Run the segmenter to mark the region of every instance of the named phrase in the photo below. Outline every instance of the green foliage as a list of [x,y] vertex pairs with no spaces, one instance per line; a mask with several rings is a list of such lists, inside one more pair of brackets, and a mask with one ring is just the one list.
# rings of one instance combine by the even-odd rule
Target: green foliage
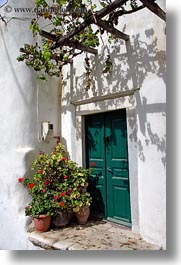
[[91,199],[90,194],[89,192],[84,192],[86,193],[74,193],[76,194],[72,196],[76,196],[71,200],[71,204],[73,208],[73,210],[72,208],[73,212],[79,212],[80,210],[81,209],[85,207],[89,207],[92,201],[92,197]]
[[[108,35],[107,41],[110,45],[115,36],[107,32],[105,27],[100,27],[95,15],[97,11],[97,6],[93,0],[35,0],[36,9],[37,11],[36,18],[33,18],[30,25],[30,29],[34,37],[36,37],[37,41],[36,45],[26,44],[22,50],[21,48],[22,55],[18,56],[17,60],[20,62],[24,62],[36,71],[40,71],[42,74],[39,80],[46,80],[45,75],[54,76],[58,77],[62,75],[62,67],[66,64],[70,63],[74,57],[86,50],[85,46],[93,48],[97,48],[100,44],[100,40],[106,40],[102,36],[106,31]],[[113,26],[118,24],[118,19],[120,11],[124,11],[124,6],[126,3],[115,9],[107,12],[107,16],[103,16],[103,18],[107,22],[106,25]],[[107,57],[103,73],[110,73],[112,66],[111,59]],[[112,0],[99,0],[99,8],[105,8],[113,2]],[[138,6],[137,0],[129,0],[129,5],[132,10],[136,9]],[[87,76],[87,81],[86,90],[88,90],[92,80]],[[57,44],[57,41],[61,39],[62,43]],[[42,23],[43,19],[44,19],[46,23]],[[80,48],[81,44],[84,48]],[[96,24],[98,24],[96,29],[95,30]],[[68,44],[70,40],[71,45]]]
[[112,67],[112,61],[110,55],[107,55],[104,67],[103,72],[104,73],[108,74],[111,73]]
[[58,76],[59,76],[61,71],[60,71],[59,67],[58,70],[55,61],[51,60],[52,54],[47,43],[44,41],[43,45],[42,43],[42,48],[36,43],[35,45],[25,44],[23,48],[20,50],[24,53],[17,58],[17,59],[20,63],[20,61],[25,61],[26,65],[30,66],[31,67],[36,71],[43,71],[47,74],[51,76],[55,75]]
[[94,48],[99,45],[99,41],[98,37],[91,27],[90,25],[89,27],[88,27],[77,36],[77,40],[78,40],[85,45],[90,47],[94,47]]
[[57,210],[61,210],[66,209],[70,211],[78,211],[81,207],[89,206],[92,200],[90,193],[86,191],[88,184],[88,179],[90,175],[90,170],[79,166],[72,160],[68,159],[67,154],[64,147],[60,142],[54,148],[50,154],[48,154],[41,152],[33,162],[32,165],[32,169],[34,173],[32,178],[19,178],[19,182],[22,182],[27,188],[32,199],[28,206],[26,206],[25,210],[25,214],[28,215],[38,216],[41,214],[56,215]]
[[34,37],[38,34],[39,30],[39,25],[36,19],[32,19],[30,26],[30,30],[32,31]]
[[25,215],[32,215],[34,217],[38,217],[42,214],[46,214],[47,215],[52,216],[56,215],[56,212],[54,206],[54,202],[52,198],[51,198],[47,193],[43,195],[37,194],[36,197],[34,196],[28,206],[26,206],[25,211]]
[[[42,18],[49,21],[45,22],[51,27],[50,33],[59,38],[66,35],[71,31],[79,27],[84,20],[95,12],[97,6],[90,0],[82,1],[84,0],[53,0],[49,1],[41,0],[35,0],[35,4],[37,8],[37,14],[36,18],[33,18],[30,25],[30,29],[34,37],[37,36],[37,41],[36,45],[29,44],[25,44],[23,49],[21,49],[22,55],[18,56],[17,60],[20,62],[24,61],[28,66],[32,67],[35,71],[39,71],[44,74],[38,79],[46,80],[45,75],[56,76],[61,76],[62,66],[70,62],[78,53],[76,47],[60,47],[52,50],[51,47],[55,42],[47,37],[42,37],[41,32],[41,28],[40,21],[42,21],[41,17]],[[86,46],[95,48],[99,46],[99,38],[100,30],[94,30],[91,25],[87,25],[87,27],[72,38],[72,40],[75,40]],[[112,1],[106,0],[104,1],[100,1],[101,6],[104,7]],[[46,27],[42,28],[46,30]]]
[[88,91],[90,89],[92,82],[91,74],[92,70],[90,65],[90,61],[88,57],[85,58],[85,62],[86,76],[86,91]]
[[37,77],[39,78],[38,79],[43,81],[47,81],[47,79],[45,75],[41,75]]
[[35,0],[35,3],[37,7],[43,6],[41,7],[47,7],[48,5],[46,1],[44,0]]

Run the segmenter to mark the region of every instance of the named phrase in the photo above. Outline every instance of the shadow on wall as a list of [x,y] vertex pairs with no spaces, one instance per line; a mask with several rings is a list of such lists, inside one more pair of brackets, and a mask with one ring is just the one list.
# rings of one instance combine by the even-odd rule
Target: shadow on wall
[[[90,56],[92,68],[92,86],[90,91],[86,91],[86,77],[85,72],[78,75],[78,69],[71,66],[70,71],[67,76],[65,86],[69,81],[70,91],[63,99],[64,105],[63,112],[70,111],[70,102],[103,95],[108,94],[115,93],[119,91],[126,91],[134,88],[138,88],[142,89],[144,82],[149,75],[152,75],[162,80],[165,85],[166,83],[166,50],[158,50],[158,41],[153,28],[145,30],[144,42],[139,34],[132,36],[132,41],[125,42],[121,40],[115,40],[111,47],[104,47],[99,57]],[[144,145],[148,146],[150,144],[156,146],[162,157],[161,160],[165,168],[166,141],[164,137],[160,137],[155,131],[148,119],[148,114],[157,113],[164,117],[166,116],[166,103],[154,103],[150,104],[145,96],[141,97],[140,93],[136,92],[134,97],[129,97],[129,102],[132,106],[136,99],[136,109],[139,121],[140,130],[142,134],[142,139],[136,140],[137,131],[138,129],[136,124],[130,119],[128,122],[132,129],[132,131],[129,137],[131,141],[137,142],[138,146],[139,158],[145,163]],[[108,50],[110,53],[113,64],[112,72],[105,77],[103,73],[103,63]],[[113,101],[104,102],[104,107],[110,107],[114,105],[115,110],[117,108],[117,104],[121,100],[124,104],[125,98],[120,98]],[[150,87],[150,93],[157,93],[157,87]],[[103,102],[98,102],[94,104],[101,109]],[[77,138],[81,138],[81,132],[77,132]],[[75,124],[75,119],[72,115],[72,120]],[[144,137],[145,144],[142,142]],[[165,34],[164,29],[162,34]],[[79,107],[76,108],[79,112]]]
[[[129,69],[132,74],[133,86],[142,88],[143,83],[147,76],[151,73],[162,79],[166,86],[166,51],[161,50],[159,51],[157,47],[157,39],[154,35],[154,31],[151,27],[151,29],[145,31],[145,35],[148,40],[152,40],[149,44],[139,41],[139,34],[134,37],[134,41],[132,46],[130,42],[127,42],[128,62],[130,67]],[[137,111],[139,122],[141,132],[144,137],[145,143],[147,147],[149,144],[154,145],[157,147],[158,152],[161,152],[161,161],[164,167],[166,166],[166,136],[160,138],[159,135],[153,132],[154,128],[151,128],[151,123],[147,120],[148,114],[156,113],[161,114],[164,118],[166,115],[166,103],[159,103],[147,104],[147,98],[143,96],[141,99],[140,93],[136,93]],[[137,143],[138,145],[138,152],[140,160],[145,161],[144,148],[141,139],[138,139]],[[157,93],[157,87],[151,87],[152,91],[149,93]],[[132,124],[132,127],[135,126],[134,131],[137,132],[137,126]]]

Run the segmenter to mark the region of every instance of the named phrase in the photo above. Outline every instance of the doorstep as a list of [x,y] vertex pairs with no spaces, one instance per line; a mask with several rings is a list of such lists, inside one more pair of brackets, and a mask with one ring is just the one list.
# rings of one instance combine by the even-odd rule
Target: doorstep
[[43,232],[33,231],[28,232],[28,238],[35,246],[39,246],[43,249],[52,250],[160,250],[160,247],[149,243],[145,241],[138,235],[134,233],[128,228],[110,223],[105,221],[91,221],[84,225],[70,224],[69,226],[62,228],[57,229],[53,229],[47,232]]

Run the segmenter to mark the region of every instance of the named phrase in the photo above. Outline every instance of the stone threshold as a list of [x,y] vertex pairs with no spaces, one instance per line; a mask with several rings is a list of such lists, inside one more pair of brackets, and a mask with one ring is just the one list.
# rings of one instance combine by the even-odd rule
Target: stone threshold
[[91,221],[84,225],[70,224],[69,226],[57,229],[51,229],[50,231],[46,232],[31,231],[27,233],[29,241],[33,243],[34,245],[47,250],[161,250],[160,247],[149,243],[145,241],[138,235],[132,232],[130,229],[120,226],[104,221]]

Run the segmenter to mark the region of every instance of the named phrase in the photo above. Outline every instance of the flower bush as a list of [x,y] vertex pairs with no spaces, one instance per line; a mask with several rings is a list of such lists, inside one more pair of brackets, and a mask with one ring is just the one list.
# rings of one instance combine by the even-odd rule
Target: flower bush
[[89,192],[86,191],[88,184],[88,179],[90,175],[90,170],[79,166],[72,160],[68,159],[68,155],[66,151],[64,146],[59,142],[54,148],[50,154],[48,154],[41,152],[37,157],[32,164],[32,169],[34,172],[32,178],[19,178],[18,181],[23,184],[27,187],[28,191],[32,198],[31,202],[26,206],[25,211],[26,215],[38,216],[41,214],[56,215],[57,211],[66,209],[66,210],[74,212],[78,212],[82,207],[90,206],[92,199]]

